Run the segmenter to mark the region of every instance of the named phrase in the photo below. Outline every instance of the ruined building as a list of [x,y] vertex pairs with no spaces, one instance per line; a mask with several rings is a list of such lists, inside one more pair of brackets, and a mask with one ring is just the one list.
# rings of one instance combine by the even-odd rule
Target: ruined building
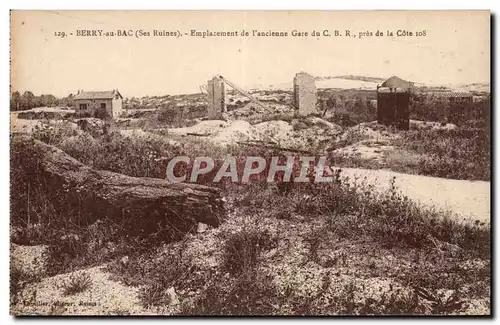
[[293,84],[294,84],[294,102],[297,116],[306,116],[317,112],[316,103],[317,103],[316,88],[314,77],[304,72],[296,73]]
[[208,119],[222,119],[222,113],[226,112],[226,92],[224,80],[220,76],[215,76],[210,80],[208,81],[206,91],[207,91],[208,107]]
[[397,77],[393,76],[377,87],[377,119],[378,123],[390,126],[394,126],[401,130],[409,130],[409,111],[410,97],[412,86],[412,84]]

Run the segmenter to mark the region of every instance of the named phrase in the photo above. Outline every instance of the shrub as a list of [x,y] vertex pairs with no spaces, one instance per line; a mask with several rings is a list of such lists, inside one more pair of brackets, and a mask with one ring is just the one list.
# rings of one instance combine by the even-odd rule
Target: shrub
[[243,273],[245,271],[250,269],[256,265],[258,260],[258,256],[261,251],[270,249],[274,245],[274,241],[269,233],[265,231],[261,231],[254,229],[246,230],[229,235],[225,242],[223,252],[224,250],[224,269],[228,271],[231,274],[235,275]]
[[181,311],[181,315],[212,315],[216,316],[227,315],[235,316],[248,315],[256,315],[267,316],[279,313],[278,305],[282,302],[278,299],[279,293],[276,287],[272,282],[272,278],[260,273],[254,266],[241,275],[231,280],[230,284],[224,283],[224,279],[217,279],[205,290],[200,298],[196,299],[192,305],[184,305]]
[[71,141],[64,142],[60,144],[61,149],[81,162],[97,169],[108,170],[131,176],[140,177],[146,177],[165,178],[166,166],[167,159],[179,154],[179,148],[153,137],[127,137],[115,132],[94,140],[84,136],[79,137]]
[[92,281],[88,273],[82,272],[78,274],[72,274],[68,281],[64,282],[62,286],[64,295],[68,296],[69,295],[73,295],[88,290],[92,285]]
[[170,124],[174,122],[179,114],[179,110],[181,110],[182,109],[175,106],[166,106],[168,107],[161,108],[157,113],[157,117],[158,121]]
[[140,299],[144,306],[154,306],[166,304],[166,291],[171,287],[175,287],[176,289],[188,287],[192,282],[198,283],[199,282],[204,283],[206,280],[206,275],[202,273],[195,274],[192,257],[186,253],[186,239],[170,243],[169,250],[162,250],[160,255],[157,247],[151,247],[147,250],[139,250],[131,251],[125,263],[122,259],[117,259],[108,265],[107,270],[117,276],[118,280],[129,286],[142,286],[139,293]]
[[10,290],[10,302],[11,306],[18,304],[32,304],[36,301],[33,300],[36,299],[36,288],[34,291],[34,296],[27,297],[22,294],[24,289],[30,284],[40,283],[42,276],[40,273],[26,273],[12,266],[11,262],[9,278]]
[[422,155],[422,157],[419,162],[419,170],[421,174],[455,179],[467,179],[490,180],[491,160],[491,147],[489,131],[478,129],[462,129],[452,130],[426,130],[410,131],[403,133],[403,137],[397,140],[396,144]]
[[57,145],[63,140],[69,138],[78,134],[75,128],[71,126],[70,122],[65,121],[63,122],[51,123],[37,124],[34,129],[32,136],[37,139],[51,145]]
[[[41,158],[38,152],[34,151],[31,144],[22,142],[18,142],[15,138],[11,138],[11,155],[10,159],[11,167],[10,173],[11,187],[11,198],[10,202],[11,212],[11,225],[21,229],[25,229],[23,238],[18,238],[18,240],[27,241],[31,238],[29,229],[34,225],[41,224],[45,226],[49,224],[57,225],[61,225],[60,215],[66,213],[72,215],[75,211],[75,207],[68,204],[62,207],[54,203],[59,201],[53,198],[64,198],[68,195],[62,191],[47,191],[48,184],[41,176],[41,171],[39,167],[39,161]],[[74,201],[66,201],[70,204]]]
[[172,127],[188,127],[193,125],[197,123],[193,119],[197,118],[203,118],[206,114],[206,107],[178,107],[173,104],[165,105],[157,111],[156,120],[164,125]]

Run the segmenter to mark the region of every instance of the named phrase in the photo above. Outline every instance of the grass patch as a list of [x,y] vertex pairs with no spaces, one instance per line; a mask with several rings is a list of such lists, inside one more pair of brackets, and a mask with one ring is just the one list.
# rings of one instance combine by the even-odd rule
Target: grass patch
[[467,129],[464,128],[455,130],[426,130],[410,131],[404,132],[402,137],[395,144],[423,156],[419,162],[419,174],[455,179],[461,179],[490,180],[491,164],[491,150],[490,135],[487,130],[479,129]]
[[71,275],[67,281],[63,283],[62,287],[63,289],[64,295],[68,296],[83,292],[89,289],[92,285],[92,281],[88,273],[82,272],[80,273]]
[[270,234],[264,231],[248,230],[232,234],[226,239],[224,249],[223,247],[224,255],[224,268],[231,274],[241,274],[255,266],[258,261],[258,256],[261,250],[269,250],[273,245],[273,240]]
[[[447,213],[422,206],[411,200],[397,191],[395,185],[395,179],[391,181],[390,187],[386,192],[380,193],[371,185],[351,181],[341,176],[342,181],[331,183],[315,183],[295,184],[294,190],[281,194],[273,189],[264,190],[261,186],[256,185],[255,190],[247,189],[245,194],[239,200],[240,206],[246,206],[246,210],[254,213],[261,208],[267,216],[281,215],[285,212],[310,217],[327,216],[331,219],[330,223],[338,234],[350,234],[350,237],[370,237],[382,243],[388,247],[402,246],[422,248],[436,245],[433,239],[446,242],[477,253],[482,256],[489,256],[490,244],[488,228],[478,223],[453,221]],[[342,222],[346,217],[349,222]]]
[[71,156],[82,162],[96,169],[108,170],[131,176],[140,177],[146,177],[165,178],[165,173],[168,159],[179,154],[179,149],[165,141],[151,137],[127,137],[115,132],[96,139],[86,135],[62,142],[59,147]]

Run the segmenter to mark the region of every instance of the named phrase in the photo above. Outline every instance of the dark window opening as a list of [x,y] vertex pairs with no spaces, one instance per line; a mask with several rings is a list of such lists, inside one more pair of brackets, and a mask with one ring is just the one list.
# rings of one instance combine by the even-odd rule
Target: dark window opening
[[82,110],[86,110],[87,108],[87,104],[79,104],[79,109]]
[[106,103],[101,103],[100,105],[101,109],[106,109]]

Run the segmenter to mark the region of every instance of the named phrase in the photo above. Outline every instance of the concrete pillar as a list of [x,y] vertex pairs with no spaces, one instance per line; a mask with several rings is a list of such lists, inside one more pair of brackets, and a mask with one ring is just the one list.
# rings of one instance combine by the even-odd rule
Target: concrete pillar
[[208,95],[208,119],[222,119],[222,113],[226,111],[226,99],[225,84],[220,78],[214,77],[208,81],[207,89]]
[[295,114],[298,116],[306,116],[317,112],[316,106],[317,100],[316,93],[316,89],[314,77],[306,73],[302,72],[297,73],[294,79],[294,98],[296,110]]

